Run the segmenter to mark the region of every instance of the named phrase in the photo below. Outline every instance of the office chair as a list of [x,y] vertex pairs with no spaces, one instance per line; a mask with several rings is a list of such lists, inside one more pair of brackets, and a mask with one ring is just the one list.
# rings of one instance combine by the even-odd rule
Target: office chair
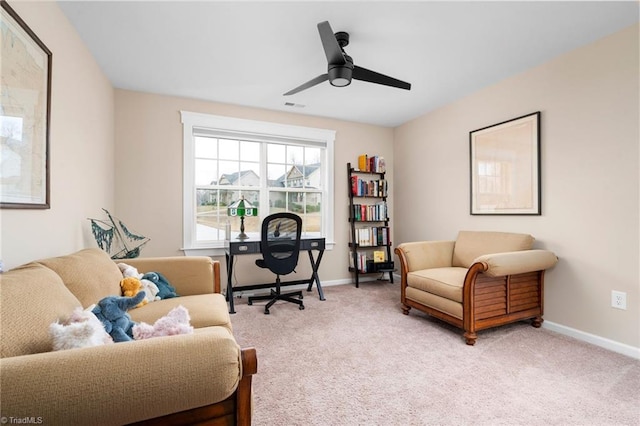
[[[295,271],[299,257],[302,221],[299,216],[288,212],[280,212],[268,216],[262,221],[261,238],[261,251],[264,259],[256,259],[256,265],[262,268],[267,268],[276,274],[275,290],[271,288],[270,295],[260,296],[252,296],[247,299],[250,306],[254,300],[269,300],[265,307],[264,314],[270,314],[269,309],[276,301],[281,300],[297,304],[300,310],[304,310],[302,291],[282,293],[280,275],[285,275]],[[292,297],[298,295],[298,299]]]

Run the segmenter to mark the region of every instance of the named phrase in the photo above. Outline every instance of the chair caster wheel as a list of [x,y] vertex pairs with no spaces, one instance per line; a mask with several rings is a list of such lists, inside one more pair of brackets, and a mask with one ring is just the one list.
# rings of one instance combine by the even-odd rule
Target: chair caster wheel
[[304,310],[305,309],[304,305],[300,305],[299,308],[299,310]]
[[251,300],[248,300],[247,304],[251,306],[253,304]]
[[267,309],[265,309],[264,313],[265,315],[269,315],[270,313],[271,312]]
[[301,301],[303,299],[303,295],[300,295],[299,298]]

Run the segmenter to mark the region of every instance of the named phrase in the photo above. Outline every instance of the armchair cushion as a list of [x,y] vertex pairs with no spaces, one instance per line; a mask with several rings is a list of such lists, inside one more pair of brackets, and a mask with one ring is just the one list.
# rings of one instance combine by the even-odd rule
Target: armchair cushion
[[531,249],[534,239],[531,235],[514,233],[478,231],[460,231],[456,240],[453,255],[452,266],[468,268],[472,265],[477,257],[488,254],[516,251],[527,250]]
[[466,268],[454,267],[446,267],[442,268],[425,269],[413,272],[407,274],[407,285],[416,289],[443,297],[447,299],[462,303],[462,290],[465,276],[468,270]]
[[406,293],[406,298],[411,300],[440,312],[443,312],[462,321],[463,315],[463,304],[452,300],[433,294],[415,289],[411,287],[406,287],[405,291]]
[[414,271],[432,268],[449,267],[453,265],[451,264],[455,241],[421,241],[419,242],[409,242],[401,244],[402,249],[407,263],[408,271]]
[[61,318],[68,317],[75,308],[81,306],[77,298],[67,289],[59,276],[49,269],[39,264],[33,262],[0,274],[1,289],[0,346],[1,358],[48,352],[52,350],[51,338],[48,333],[49,325]]

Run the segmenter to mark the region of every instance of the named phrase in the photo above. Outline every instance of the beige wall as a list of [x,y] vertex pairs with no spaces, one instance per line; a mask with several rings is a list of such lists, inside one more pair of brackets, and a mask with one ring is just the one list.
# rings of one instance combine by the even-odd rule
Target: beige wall
[[[348,241],[348,200],[346,162],[357,163],[357,156],[362,153],[382,155],[387,161],[389,173],[393,173],[392,129],[349,122],[195,100],[120,90],[116,90],[116,211],[118,216],[140,233],[152,239],[143,249],[143,256],[182,255],[182,150],[183,144],[180,110],[256,120],[335,130],[336,134],[335,147],[335,249],[326,252],[321,263],[320,275],[323,280],[336,280],[349,278],[347,245]],[[260,281],[265,274],[255,267],[251,256],[241,256],[235,273],[239,284]],[[299,278],[306,278],[308,262],[303,261],[297,270]]]
[[0,210],[1,232],[0,257],[7,269],[34,259],[69,253],[91,244],[93,239],[89,232],[87,217],[100,215],[102,207],[111,208],[114,200],[113,176],[114,172],[114,97],[113,88],[55,2],[34,2],[12,1],[10,5],[52,52],[52,85],[50,147],[51,208],[47,210]]
[[[454,239],[459,229],[512,231],[530,233],[537,238],[537,246],[553,250],[560,258],[558,265],[547,273],[545,291],[545,318],[550,321],[636,347],[640,347],[639,208],[639,104],[638,29],[637,25],[483,90],[398,127],[394,138],[396,243],[425,239]],[[539,110],[542,114],[542,217],[515,216],[511,217],[473,216],[469,215],[469,131]],[[628,308],[624,311],[610,308],[611,290],[626,291]]]

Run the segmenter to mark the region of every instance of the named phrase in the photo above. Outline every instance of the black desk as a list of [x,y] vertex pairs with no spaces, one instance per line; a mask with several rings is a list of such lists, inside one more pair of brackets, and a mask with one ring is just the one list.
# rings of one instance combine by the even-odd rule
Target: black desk
[[[229,311],[231,314],[235,313],[234,307],[232,279],[234,256],[250,254],[261,254],[261,243],[260,239],[249,238],[244,240],[225,240],[225,255],[227,267],[227,299],[229,303]],[[306,251],[308,252],[312,270],[312,274],[310,278],[304,280],[282,281],[280,286],[286,286],[300,284],[308,284],[307,291],[311,291],[314,281],[316,284],[320,300],[325,300],[318,273],[318,269],[325,249],[325,238],[301,238],[301,251]],[[246,290],[270,288],[274,287],[276,283],[269,283],[265,284],[254,284],[241,286],[242,291]],[[318,251],[317,260],[313,254],[313,250]]]

